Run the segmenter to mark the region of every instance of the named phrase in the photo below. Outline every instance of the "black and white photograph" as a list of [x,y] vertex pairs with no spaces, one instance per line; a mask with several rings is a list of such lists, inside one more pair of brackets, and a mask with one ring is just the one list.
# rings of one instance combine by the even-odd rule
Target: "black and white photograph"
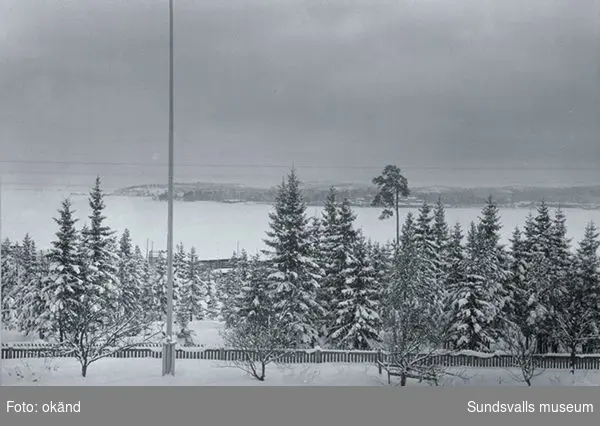
[[600,0],[0,0],[0,326],[1,386],[377,386],[381,387],[548,386],[600,386]]

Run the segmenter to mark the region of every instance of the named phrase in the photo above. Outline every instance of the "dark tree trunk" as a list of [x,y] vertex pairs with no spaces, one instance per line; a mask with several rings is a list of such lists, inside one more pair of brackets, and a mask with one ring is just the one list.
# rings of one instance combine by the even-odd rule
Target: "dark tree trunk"
[[539,351],[541,354],[545,354],[549,352],[547,336],[543,335],[539,335],[537,339],[538,339],[538,347]]
[[81,366],[81,376],[85,378],[87,374],[88,365],[87,362],[83,362]]
[[406,374],[402,373],[401,376],[401,380],[400,384],[402,387],[406,386],[407,382],[407,378]]
[[571,370],[571,374],[573,374],[574,375],[576,367],[576,363],[577,359],[576,354],[576,350],[577,346],[575,345],[571,345],[570,352],[570,358]]
[[64,340],[64,322],[62,310],[59,313],[58,325],[59,331],[59,343],[61,343],[62,344]]

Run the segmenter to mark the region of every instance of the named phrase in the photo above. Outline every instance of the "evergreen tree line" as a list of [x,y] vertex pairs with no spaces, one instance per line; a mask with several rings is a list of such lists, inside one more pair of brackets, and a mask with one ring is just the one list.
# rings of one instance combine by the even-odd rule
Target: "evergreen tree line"
[[[416,336],[428,329],[447,330],[439,344],[450,349],[489,351],[502,348],[509,331],[516,330],[541,353],[568,351],[594,352],[600,347],[600,288],[599,233],[593,222],[587,225],[584,237],[575,248],[567,236],[566,219],[560,208],[552,212],[544,202],[527,217],[523,226],[514,230],[508,247],[500,243],[501,221],[497,204],[490,198],[478,219],[466,229],[447,223],[442,199],[434,204],[424,203],[416,214],[408,212],[393,243],[381,244],[367,239],[355,225],[356,216],[348,199],[341,199],[332,187],[319,217],[308,217],[297,173],[293,170],[278,188],[265,241],[266,249],[251,256],[244,251],[233,256],[234,268],[227,274],[212,277],[202,268],[194,247],[186,251],[180,243],[174,255],[174,313],[182,332],[193,318],[222,320],[229,329],[275,324],[287,335],[289,346],[365,349],[376,347],[388,333],[408,330]],[[106,323],[122,317],[138,317],[140,322],[164,320],[166,309],[167,264],[164,251],[154,259],[147,259],[126,230],[119,238],[105,223],[103,195],[98,178],[89,198],[90,213],[88,222],[79,228],[69,199],[64,200],[55,221],[58,229],[50,251],[39,251],[29,234],[20,243],[2,242],[3,319],[15,329],[60,341],[75,328],[78,318],[91,312],[103,313],[96,321]]]
[[[86,223],[79,227],[69,198],[64,199],[54,220],[58,228],[49,250],[38,250],[32,237],[28,233],[21,242],[14,242],[7,239],[2,242],[2,305],[3,324],[27,334],[36,334],[41,338],[62,342],[67,334],[72,334],[82,323],[80,319],[91,312],[103,312],[107,315],[102,320],[106,326],[112,320],[136,319],[141,324],[164,320],[167,308],[167,264],[165,251],[161,251],[153,258],[148,258],[137,245],[133,245],[128,228],[119,236],[105,224],[103,191],[99,177],[89,196],[90,214]],[[186,251],[179,243],[174,254],[174,309],[175,319],[181,330],[185,330],[189,321],[196,319],[219,319],[219,293],[216,288],[218,281],[211,280],[209,273],[201,264],[194,246]]]
[[[569,351],[593,352],[600,347],[600,267],[598,252],[600,242],[597,228],[592,222],[587,225],[584,236],[575,249],[567,235],[565,215],[559,207],[553,214],[543,201],[513,233],[508,247],[500,242],[501,221],[497,204],[490,197],[477,220],[464,230],[459,223],[449,226],[442,200],[432,204],[424,202],[416,215],[409,211],[399,229],[397,243],[380,244],[367,239],[355,225],[355,215],[347,199],[339,199],[334,187],[330,191],[320,217],[308,218],[297,175],[293,171],[279,187],[265,242],[268,249],[254,257],[243,253],[228,280],[226,291],[229,301],[223,315],[227,328],[256,330],[256,323],[271,321],[286,329],[292,346],[307,347],[319,345],[343,349],[366,349],[378,347],[385,334],[402,332],[417,341],[433,330],[444,330],[435,344],[451,350],[489,351],[506,349],[508,337],[516,332],[538,353]],[[385,217],[393,216],[393,211],[388,208]]]

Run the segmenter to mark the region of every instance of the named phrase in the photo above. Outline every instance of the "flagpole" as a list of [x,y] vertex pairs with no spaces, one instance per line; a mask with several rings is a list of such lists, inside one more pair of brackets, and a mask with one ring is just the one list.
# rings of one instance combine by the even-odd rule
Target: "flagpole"
[[2,270],[1,266],[2,262],[2,176],[0,172],[0,386],[4,385],[3,384],[2,379],[3,366],[4,362],[1,355],[2,349],[2,332],[4,328],[4,322],[3,320],[4,316],[2,292]]
[[173,65],[173,0],[169,0],[169,144],[168,199],[168,220],[167,243],[168,268],[167,277],[167,311],[166,334],[166,340],[163,345],[163,375],[175,375],[175,342],[173,338],[173,197],[174,175],[173,171],[174,167],[174,128]]

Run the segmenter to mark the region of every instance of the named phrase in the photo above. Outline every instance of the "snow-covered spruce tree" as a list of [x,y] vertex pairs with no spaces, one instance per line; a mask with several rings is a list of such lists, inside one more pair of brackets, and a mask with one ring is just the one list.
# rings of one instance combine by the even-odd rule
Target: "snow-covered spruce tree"
[[245,286],[248,278],[249,268],[249,260],[247,251],[243,250],[240,253],[236,253],[232,258],[232,270],[220,279],[220,291],[219,291],[221,310],[221,315],[226,325],[229,326],[237,320],[236,315],[237,307],[236,305],[240,289]]
[[154,259],[151,270],[152,272],[152,304],[153,320],[163,320],[166,318],[167,310],[167,289],[168,283],[166,254],[164,250],[159,250]]
[[546,309],[546,314],[541,322],[538,337],[538,344],[539,348],[542,353],[549,352],[554,342],[553,341],[554,328],[557,320],[556,313],[557,302],[552,286],[552,271],[554,268],[552,264],[552,248],[553,232],[552,221],[549,209],[546,203],[543,200],[537,208],[537,214],[534,219],[535,228],[534,245],[535,254],[539,256],[543,257],[545,268],[538,271],[542,272],[536,277],[539,284],[545,284],[537,286],[538,292],[538,297],[540,301]]
[[269,310],[273,309],[272,302],[269,298],[270,294],[268,281],[269,269],[267,265],[262,262],[259,255],[255,255],[249,258],[246,254],[244,265],[244,276],[240,278],[239,282],[240,286],[239,290],[235,296],[235,301],[230,301],[234,308],[232,315],[235,319],[228,322],[225,326],[233,327],[237,324],[251,320],[253,316],[259,316],[265,310]]
[[[440,322],[446,321],[445,312],[445,307],[447,303],[448,293],[447,291],[449,276],[452,272],[454,258],[452,257],[456,254],[451,251],[457,249],[456,242],[452,240],[452,236],[450,228],[446,220],[446,213],[443,201],[440,195],[433,210],[433,218],[432,229],[434,244],[437,250],[436,255],[433,259],[435,262],[435,280],[437,287],[438,309],[438,317]],[[459,228],[460,239],[457,247],[462,250],[460,246],[462,239],[462,229]]]
[[405,299],[405,295],[416,298],[416,281],[412,278],[418,275],[418,257],[415,244],[415,229],[414,216],[412,212],[408,212],[401,228],[399,248],[394,243],[392,260],[390,263],[390,269],[387,282],[383,289],[383,299],[380,310],[383,322],[383,328],[388,337],[393,330],[394,334],[397,325],[397,311],[403,307],[402,302],[412,302]]
[[370,257],[364,237],[360,234],[355,244],[347,268],[344,272],[346,278],[344,287],[341,291],[340,298],[337,305],[336,320],[332,330],[331,337],[338,347],[363,350],[371,349],[374,343],[379,342],[379,333],[381,329],[381,318],[379,314],[380,307],[379,294],[379,284],[377,280],[377,275]]
[[[22,317],[21,313],[21,309],[23,306],[23,301],[22,294],[27,291],[28,279],[27,275],[29,275],[32,268],[32,257],[30,253],[30,247],[25,246],[32,243],[29,234],[26,234],[23,240],[15,243],[12,248],[12,257],[15,263],[15,269],[14,284],[15,292],[13,293],[14,299],[13,308],[19,317]],[[20,323],[17,328],[21,329]]]
[[493,253],[493,257],[496,265],[498,276],[495,278],[501,281],[507,276],[508,258],[505,248],[500,242],[501,238],[500,233],[502,227],[499,210],[495,202],[490,195],[486,204],[482,210],[478,225],[478,234],[484,248]]
[[176,245],[173,257],[173,313],[176,324],[179,326],[179,334],[183,336],[190,332],[186,329],[188,328],[190,313],[189,304],[185,301],[189,299],[189,290],[187,286],[186,273],[186,260],[187,254],[183,242]]
[[109,227],[103,224],[105,218],[103,214],[104,206],[99,177],[90,195],[90,226],[83,226],[77,252],[79,272],[78,276],[81,281],[81,285],[76,308],[64,334],[63,347],[78,360],[81,366],[81,376],[86,377],[89,366],[94,362],[110,355],[115,352],[155,337],[149,331],[149,322],[145,322],[141,312],[127,313],[120,306],[121,294],[119,286],[117,244]]
[[444,274],[440,249],[437,245],[437,240],[433,223],[433,219],[431,207],[427,202],[424,202],[419,210],[414,226],[414,238],[415,260],[417,263],[418,275],[414,277],[422,302],[426,304],[425,308],[434,320],[441,320],[442,311],[443,309],[442,302],[443,278]]
[[8,239],[2,240],[0,271],[2,275],[2,303],[0,306],[0,312],[2,316],[2,323],[9,328],[17,328],[16,322],[14,316],[15,311],[13,307],[15,303],[15,298],[18,293],[17,278],[17,262],[15,254],[15,245]]
[[406,385],[407,378],[414,377],[421,379],[436,381],[442,370],[432,362],[435,351],[440,348],[446,338],[444,325],[431,316],[431,304],[429,300],[429,290],[422,287],[421,264],[415,232],[416,225],[413,214],[409,212],[402,227],[399,249],[394,259],[389,284],[384,292],[384,302],[382,307],[383,317],[383,326],[381,347],[390,353],[391,361],[400,367],[402,386]]
[[577,249],[576,255],[567,289],[561,300],[562,308],[557,316],[556,334],[565,348],[569,351],[571,358],[571,369],[573,374],[576,366],[576,356],[579,349],[583,349],[587,346],[588,350],[598,343],[600,311],[600,260],[598,254],[600,243],[598,230],[593,223],[589,223],[586,227],[584,236]]
[[347,288],[348,282],[356,278],[353,274],[357,272],[356,268],[352,266],[357,262],[354,251],[358,241],[358,234],[354,227],[355,215],[351,208],[349,201],[345,199],[337,206],[338,212],[338,221],[337,225],[333,230],[334,234],[332,240],[338,243],[334,245],[327,245],[327,251],[330,262],[328,266],[327,284],[329,288],[331,316],[331,321],[328,326],[328,337],[332,345],[337,346],[341,345],[346,346],[346,342],[341,340],[344,336],[338,332],[340,325],[340,321],[344,322],[340,315],[346,316],[340,309],[340,304],[347,300],[348,293]]
[[[73,356],[81,364],[81,376],[86,377],[90,365],[100,359],[110,356],[116,352],[150,340],[158,334],[150,332],[150,321],[143,316],[142,311],[125,313],[125,309],[119,309],[118,299],[113,301],[113,293],[107,297],[104,288],[97,284],[101,276],[98,272],[98,263],[93,260],[90,250],[93,228],[84,225],[81,231],[81,237],[77,251],[81,284],[76,310],[70,319],[64,334],[63,346],[66,352]],[[116,309],[110,310],[104,307],[116,304]],[[117,249],[114,244],[107,245],[113,249]]]
[[489,251],[485,243],[485,239],[480,237],[477,226],[472,222],[467,237],[466,253],[461,270],[463,280],[449,288],[449,320],[452,346],[460,350],[464,349],[480,351],[488,351],[493,343],[497,341],[498,331],[495,326],[502,305],[498,302],[499,285],[495,278],[496,269],[495,264],[495,254]]
[[356,215],[353,211],[349,199],[344,199],[339,206],[339,231],[341,235],[341,240],[342,246],[348,246],[348,254],[352,254],[352,248],[354,248],[359,239],[358,231],[354,227],[354,223],[356,219]]
[[[310,217],[308,224],[310,245],[311,247],[311,256],[319,261],[323,253],[323,239],[324,229],[322,220],[318,216]],[[323,266],[320,267],[323,269]]]
[[451,233],[446,218],[445,207],[442,199],[440,196],[433,210],[433,224],[432,224],[435,246],[438,250],[438,267],[439,275],[438,280],[442,281],[447,273],[450,262],[448,258],[449,256],[449,248]]
[[[519,252],[520,261],[519,262],[519,275],[517,284],[525,293],[520,296],[523,300],[519,301],[519,293],[515,293],[515,300],[513,303],[520,303],[527,302],[525,307],[527,315],[527,326],[535,332],[536,346],[539,352],[542,350],[540,336],[547,320],[549,310],[546,302],[545,293],[547,288],[549,288],[549,282],[551,266],[548,258],[538,243],[535,218],[530,213],[525,220]],[[511,255],[515,257],[515,251]]]
[[143,312],[143,319],[144,323],[149,322],[153,317],[153,283],[152,268],[149,261],[148,256],[144,254],[139,246],[135,246],[134,251],[134,262],[136,266],[137,272],[140,278],[140,298],[139,305]]
[[507,295],[507,302],[504,307],[503,314],[503,325],[501,329],[501,337],[504,351],[512,355],[514,362],[513,367],[517,367],[520,375],[516,375],[515,378],[524,382],[531,386],[532,379],[543,372],[540,368],[540,361],[537,357],[538,351],[538,342],[537,337],[539,323],[536,319],[544,312],[537,300],[537,280],[530,279],[531,273],[536,274],[536,265],[527,266],[526,242],[519,228],[515,227],[510,241],[511,245],[509,257],[509,277],[505,287]]
[[80,274],[80,260],[78,256],[79,240],[78,232],[75,226],[78,220],[74,216],[75,212],[72,208],[71,202],[68,198],[63,200],[61,207],[58,212],[58,217],[53,219],[58,226],[52,246],[47,255],[49,267],[48,275],[41,282],[41,295],[27,295],[27,304],[34,307],[39,299],[44,303],[37,316],[35,311],[30,313],[33,329],[40,330],[44,332],[52,332],[59,342],[63,342],[66,330],[70,329],[79,308],[80,298],[84,290]]
[[205,313],[205,318],[209,320],[223,321],[222,315],[222,307],[220,301],[224,298],[220,294],[222,286],[221,281],[227,278],[227,275],[232,271],[229,271],[218,273],[209,267],[202,267],[201,271],[202,279],[205,284],[205,296],[203,301],[203,305]]
[[206,305],[205,310],[206,315],[206,319],[213,320],[219,320],[220,314],[219,303],[217,293],[216,284],[214,280],[210,275],[210,271],[207,271],[208,275],[206,279],[206,297],[205,301]]
[[23,275],[27,275],[32,273],[35,271],[39,258],[39,254],[37,250],[35,242],[32,238],[27,232],[21,244],[20,260]]
[[526,265],[525,266],[523,253],[524,249],[522,230],[517,225],[513,230],[511,237],[509,238],[508,261],[508,278],[505,284],[505,288],[506,300],[502,312],[503,317],[506,321],[515,309],[515,297],[517,290],[522,285],[520,285]]
[[17,278],[15,292],[12,297],[14,303],[12,307],[17,326],[20,331],[29,334],[37,331],[40,337],[46,336],[52,325],[43,321],[42,317],[46,308],[43,297],[43,290],[48,271],[42,271],[41,253],[36,250],[35,243],[28,233],[22,242],[15,247],[17,255]]
[[211,311],[214,310],[215,314],[213,315],[214,319],[221,322],[225,322],[223,301],[225,300],[224,289],[227,285],[223,282],[228,279],[232,269],[225,271],[220,271],[209,268],[207,270],[209,290],[211,296],[209,302]]
[[335,322],[335,315],[337,300],[341,289],[340,280],[340,272],[344,269],[344,265],[345,258],[340,253],[342,247],[340,227],[340,218],[339,203],[337,199],[337,191],[335,187],[331,187],[325,201],[321,219],[320,221],[322,233],[320,251],[320,257],[315,258],[322,269],[323,277],[319,290],[318,297],[318,301],[323,309],[324,313],[320,326],[320,333],[328,340],[332,326]]
[[118,266],[117,243],[113,231],[105,223],[104,208],[104,194],[101,188],[101,179],[97,176],[95,184],[89,195],[89,204],[91,211],[89,218],[90,222],[89,227],[85,232],[84,246],[87,265],[87,273],[84,279],[84,292],[86,303],[90,303],[94,308],[102,309],[108,317],[119,309],[120,293],[120,285],[118,279]]
[[310,256],[311,249],[306,216],[306,205],[301,194],[300,183],[293,169],[286,180],[279,186],[273,210],[269,215],[270,227],[265,240],[268,249],[264,252],[272,268],[269,277],[270,286],[269,291],[277,309],[286,306],[285,319],[281,322],[294,338],[297,346],[315,345],[319,336],[318,330],[319,320],[322,316],[322,310],[317,298],[320,277],[318,264]]
[[478,234],[480,239],[484,245],[495,248],[500,247],[500,235],[499,233],[502,227],[500,217],[499,210],[496,203],[491,196],[489,196],[479,218],[478,227]]
[[141,251],[138,247],[134,247],[131,238],[130,231],[125,229],[119,241],[118,258],[118,270],[117,274],[120,286],[119,303],[119,309],[123,312],[126,317],[134,316],[137,318],[143,318],[143,290],[144,285],[142,273],[144,272],[140,264],[140,259]]
[[[456,321],[452,316],[452,307],[453,301],[451,296],[456,289],[463,283],[465,278],[463,267],[464,269],[465,254],[463,244],[464,237],[461,225],[457,222],[454,226],[451,233],[448,245],[448,266],[443,284],[442,292],[443,298],[444,314],[441,321],[444,327],[449,328],[451,322]],[[441,343],[447,349],[452,349],[455,342],[451,341],[445,341]]]
[[573,259],[571,251],[571,239],[567,237],[566,217],[563,210],[559,207],[555,212],[552,225],[551,241],[552,255],[556,268],[559,281],[564,281],[566,275],[564,271],[569,271]]
[[88,225],[84,223],[79,232],[79,237],[77,241],[77,252],[76,256],[77,262],[78,276],[81,282],[80,292],[77,296],[78,304],[79,305],[81,297],[85,292],[87,283],[86,281],[91,272],[90,270],[89,251],[89,246],[88,242],[90,229]]
[[[568,293],[573,271],[573,254],[571,250],[571,240],[567,236],[566,218],[560,206],[555,212],[552,224],[550,238],[550,286],[548,298],[551,306],[551,318],[556,317],[560,318],[565,307],[563,300],[564,295]],[[550,344],[550,348],[552,352],[559,352],[562,338],[559,332],[558,334],[556,328],[553,323],[551,327]]]
[[385,293],[390,280],[390,275],[392,271],[392,263],[394,250],[392,244],[382,244],[368,240],[367,245],[370,259],[375,273],[375,277],[377,284],[377,290],[379,306],[379,314],[381,319],[383,313],[383,309]]
[[204,319],[205,315],[206,291],[206,286],[202,278],[202,273],[201,266],[195,247],[191,247],[186,260],[186,286],[188,290],[187,295],[188,299],[184,302],[189,306],[190,317],[189,320],[198,319]]
[[478,236],[481,241],[481,248],[483,256],[488,260],[482,263],[483,268],[481,273],[488,287],[489,297],[489,301],[495,304],[496,317],[492,319],[491,327],[497,341],[503,326],[503,318],[502,314],[508,297],[507,283],[510,277],[509,268],[509,258],[505,248],[500,242],[501,238],[500,233],[502,227],[499,210],[496,203],[490,195],[486,204],[482,210],[478,225]]
[[317,322],[317,327],[319,334],[319,341],[324,343],[327,339],[328,331],[328,325],[331,319],[329,315],[330,312],[328,306],[330,302],[329,291],[327,284],[326,269],[328,262],[326,255],[327,253],[324,246],[325,240],[324,236],[325,234],[323,222],[321,218],[317,216],[313,216],[309,218],[308,226],[308,230],[310,249],[310,256],[315,262],[319,269],[318,273],[321,277],[320,284],[317,294],[317,302],[322,309],[321,316]]
[[528,270],[527,276],[531,287],[535,289],[535,302],[540,306],[536,310],[536,314],[538,349],[542,354],[557,349],[558,340],[554,337],[557,315],[560,310],[560,300],[564,292],[564,288],[555,277],[557,270],[557,266],[553,265],[555,249],[553,247],[556,237],[557,230],[554,226],[548,206],[544,201],[538,205],[535,217],[529,217],[525,224],[525,254]]
[[[510,276],[506,285],[507,295],[507,303],[505,304],[503,314],[507,323],[510,323],[519,328],[524,337],[529,339],[533,339],[537,332],[536,327],[535,314],[534,310],[538,309],[538,305],[535,302],[536,298],[534,293],[535,287],[531,286],[531,280],[528,279],[528,268],[526,254],[526,246],[520,229],[516,226],[510,240],[511,245],[509,261],[510,261]],[[505,331],[511,331],[510,327]]]
[[589,222],[585,231],[584,237],[580,243],[574,260],[572,265],[578,280],[583,282],[585,288],[589,289],[590,294],[587,299],[591,309],[595,309],[595,318],[592,338],[587,338],[582,345],[582,351],[585,353],[597,353],[600,348],[600,255],[598,251],[600,247],[599,237],[600,231],[594,222]]

